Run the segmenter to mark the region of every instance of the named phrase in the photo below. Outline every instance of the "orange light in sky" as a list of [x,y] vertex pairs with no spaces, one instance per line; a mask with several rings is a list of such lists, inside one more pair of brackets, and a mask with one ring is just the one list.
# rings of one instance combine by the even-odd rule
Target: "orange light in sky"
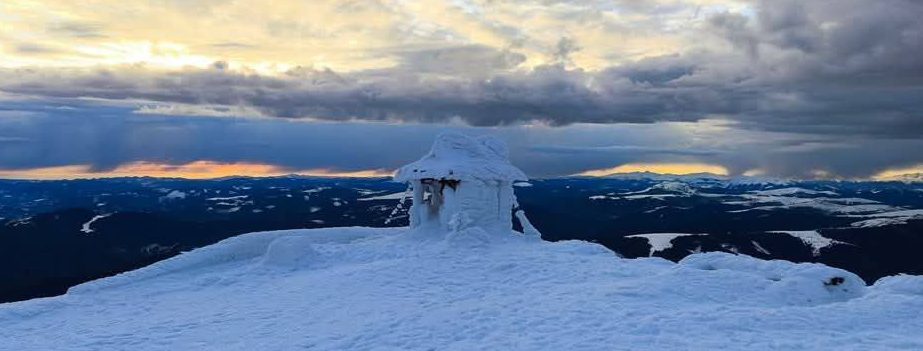
[[94,171],[89,165],[72,165],[26,169],[0,169],[0,178],[21,179],[71,179],[125,177],[153,177],[199,179],[206,179],[236,176],[247,176],[260,177],[288,175],[292,174],[297,175],[327,177],[385,177],[393,175],[391,171],[380,169],[352,171],[341,171],[326,169],[292,170],[273,165],[243,162],[235,163],[225,163],[210,161],[197,161],[189,163],[176,165],[139,161],[121,165],[112,170]]
[[880,172],[870,177],[874,180],[884,181],[891,180],[899,180],[903,176],[909,176],[914,175],[923,174],[923,164],[918,165],[904,168],[892,169],[888,169]]
[[702,163],[629,163],[610,168],[603,169],[591,170],[576,174],[580,176],[587,176],[600,177],[618,173],[649,172],[663,174],[681,175],[699,173],[710,173],[720,175],[728,175],[729,171],[725,167],[718,165]]

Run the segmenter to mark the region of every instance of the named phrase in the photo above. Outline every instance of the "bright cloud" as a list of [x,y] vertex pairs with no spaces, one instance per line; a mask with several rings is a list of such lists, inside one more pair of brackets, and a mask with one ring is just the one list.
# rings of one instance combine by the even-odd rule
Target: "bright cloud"
[[[579,68],[600,69],[622,62],[673,53],[678,48],[690,45],[694,41],[683,32],[702,25],[705,13],[747,9],[750,5],[744,1],[719,2],[686,0],[589,2],[471,1],[381,1],[365,0],[345,2],[332,0],[303,1],[165,1],[101,1],[80,2],[60,0],[42,1],[13,0],[0,3],[0,15],[5,24],[0,30],[0,36],[7,44],[3,49],[3,66],[63,65],[68,66],[125,63],[143,63],[159,67],[204,66],[219,60],[250,67],[259,66],[284,70],[292,66],[325,67],[340,71],[352,71],[395,66],[407,52],[471,45],[510,50],[526,56],[525,67],[531,67],[563,60]],[[573,45],[562,45],[562,37],[573,41]]]

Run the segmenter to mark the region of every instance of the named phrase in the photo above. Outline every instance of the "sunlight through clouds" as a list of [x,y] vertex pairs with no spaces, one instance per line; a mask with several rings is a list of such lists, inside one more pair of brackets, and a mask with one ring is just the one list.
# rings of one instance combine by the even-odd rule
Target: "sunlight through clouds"
[[[693,38],[686,38],[681,30],[694,29],[702,23],[701,12],[743,8],[745,2],[664,1],[647,3],[620,1],[604,3],[453,1],[312,1],[308,2],[204,1],[131,2],[111,1],[17,1],[0,3],[0,14],[5,20],[0,35],[7,44],[3,48],[3,66],[75,66],[140,63],[162,68],[176,68],[188,65],[203,67],[220,60],[242,67],[275,67],[278,73],[294,66],[325,67],[344,72],[395,66],[405,52],[474,45],[481,45],[499,50],[510,50],[527,57],[523,67],[529,68],[551,63],[563,58],[576,68],[598,70],[624,62],[679,52],[694,44]],[[575,42],[568,52],[562,52],[562,37]]]

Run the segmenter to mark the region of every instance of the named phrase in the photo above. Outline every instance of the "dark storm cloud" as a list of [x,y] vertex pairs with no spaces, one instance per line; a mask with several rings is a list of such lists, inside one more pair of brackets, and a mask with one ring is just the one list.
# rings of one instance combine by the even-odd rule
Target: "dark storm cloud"
[[63,98],[88,97],[117,100],[134,99],[191,104],[213,104],[250,106],[269,116],[294,118],[305,117],[332,120],[379,120],[425,122],[445,122],[457,117],[475,126],[503,125],[532,120],[544,121],[557,125],[584,122],[602,123],[617,122],[647,123],[665,120],[695,120],[700,114],[668,113],[674,108],[671,95],[630,89],[632,84],[626,80],[604,82],[598,87],[588,87],[587,82],[593,76],[581,71],[568,71],[559,66],[546,66],[528,72],[503,74],[480,80],[442,77],[396,71],[343,75],[327,70],[298,69],[285,78],[249,75],[216,69],[155,74],[141,68],[74,72],[45,70],[39,71],[22,70],[7,72],[3,90],[14,93]]
[[[707,133],[689,132],[681,125],[670,126],[646,124],[593,125],[579,124],[556,128],[540,127],[479,128],[459,125],[309,122],[272,118],[183,117],[133,114],[131,108],[100,105],[80,100],[66,100],[53,105],[46,102],[6,103],[0,110],[0,169],[24,169],[70,165],[87,165],[98,171],[110,170],[126,163],[142,161],[166,164],[182,164],[203,160],[232,163],[245,162],[275,165],[293,170],[322,168],[349,171],[373,169],[393,169],[417,158],[426,152],[437,134],[453,130],[475,135],[492,134],[508,142],[513,162],[533,177],[560,176],[632,163],[684,162],[718,164],[737,174],[753,169],[760,169],[773,176],[812,177],[812,171],[821,170],[845,177],[867,177],[885,169],[923,163],[923,139],[844,139],[833,136],[812,136],[741,130],[725,135],[720,130]],[[736,139],[712,144],[708,139]]]
[[709,20],[710,30],[737,47],[736,54],[699,53],[700,57],[688,55],[657,64],[659,72],[670,72],[669,66],[681,73],[692,72],[674,80],[688,87],[698,87],[693,95],[705,96],[717,92],[719,98],[738,101],[724,112],[744,127],[768,130],[824,134],[919,138],[923,133],[923,61],[918,59],[923,53],[923,3],[916,1],[820,1],[761,1],[755,18],[729,13],[715,15]]
[[579,146],[538,145],[529,148],[530,150],[543,153],[568,155],[569,154],[598,154],[602,155],[633,154],[641,154],[647,156],[654,154],[662,154],[683,155],[706,156],[716,155],[722,152],[715,150],[696,149],[694,150],[688,149],[626,145],[602,146]]
[[359,170],[394,167],[424,153],[439,129],[436,125],[426,125],[409,128],[396,128],[383,124],[306,123],[297,121],[194,117],[180,118],[170,116],[138,115],[123,107],[87,106],[76,102],[74,109],[61,110],[57,106],[24,104],[15,107],[29,114],[18,113],[19,117],[0,110],[0,169],[24,169],[70,165],[89,165],[95,171],[110,170],[128,162],[143,161],[167,164],[182,164],[202,160],[221,162],[247,162],[276,165],[296,170],[319,168],[346,170]]
[[[393,169],[417,158],[426,152],[437,134],[452,130],[473,134],[493,134],[509,142],[513,162],[533,176],[558,176],[572,174],[590,169],[611,167],[613,163],[661,160],[680,160],[689,156],[709,156],[709,151],[685,151],[681,145],[671,150],[668,146],[639,145],[603,146],[618,140],[625,142],[641,142],[670,134],[658,128],[639,130],[627,126],[608,129],[577,127],[531,129],[523,128],[479,128],[430,124],[334,123],[303,122],[280,119],[215,118],[138,115],[123,107],[88,106],[71,100],[73,108],[60,110],[59,106],[21,104],[13,111],[24,118],[0,118],[0,129],[4,132],[0,142],[0,169],[24,169],[70,165],[88,165],[95,171],[107,171],[129,162],[144,161],[167,164],[182,164],[200,160],[223,162],[246,162],[272,164],[294,170],[321,168],[342,170]],[[549,144],[537,146],[538,140]]]

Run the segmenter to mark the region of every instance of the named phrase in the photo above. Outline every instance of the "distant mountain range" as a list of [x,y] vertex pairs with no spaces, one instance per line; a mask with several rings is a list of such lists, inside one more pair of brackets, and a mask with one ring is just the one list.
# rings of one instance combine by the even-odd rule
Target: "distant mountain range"
[[[625,257],[661,256],[676,261],[693,252],[720,251],[801,262],[821,262],[855,272],[868,281],[898,273],[923,274],[923,261],[916,253],[923,244],[923,184],[911,182],[804,181],[748,177],[732,178],[709,174],[679,176],[635,173],[599,178],[578,177],[535,180],[516,184],[516,194],[530,219],[548,241],[578,239],[600,243]],[[59,294],[78,283],[133,269],[242,233],[278,229],[347,226],[393,227],[407,225],[406,186],[386,179],[344,179],[289,177],[198,180],[140,178],[52,181],[0,180],[0,302]]]
[[[669,180],[682,180],[686,181],[697,180],[718,180],[734,184],[789,184],[803,182],[812,182],[820,180],[810,180],[790,178],[783,178],[763,176],[729,176],[711,173],[669,174],[665,174],[649,172],[628,172],[626,173],[614,173],[598,177],[585,177],[591,178],[630,179]],[[871,183],[884,182],[923,183],[923,173],[910,173],[874,179],[851,179],[829,180],[827,181],[864,182]]]

